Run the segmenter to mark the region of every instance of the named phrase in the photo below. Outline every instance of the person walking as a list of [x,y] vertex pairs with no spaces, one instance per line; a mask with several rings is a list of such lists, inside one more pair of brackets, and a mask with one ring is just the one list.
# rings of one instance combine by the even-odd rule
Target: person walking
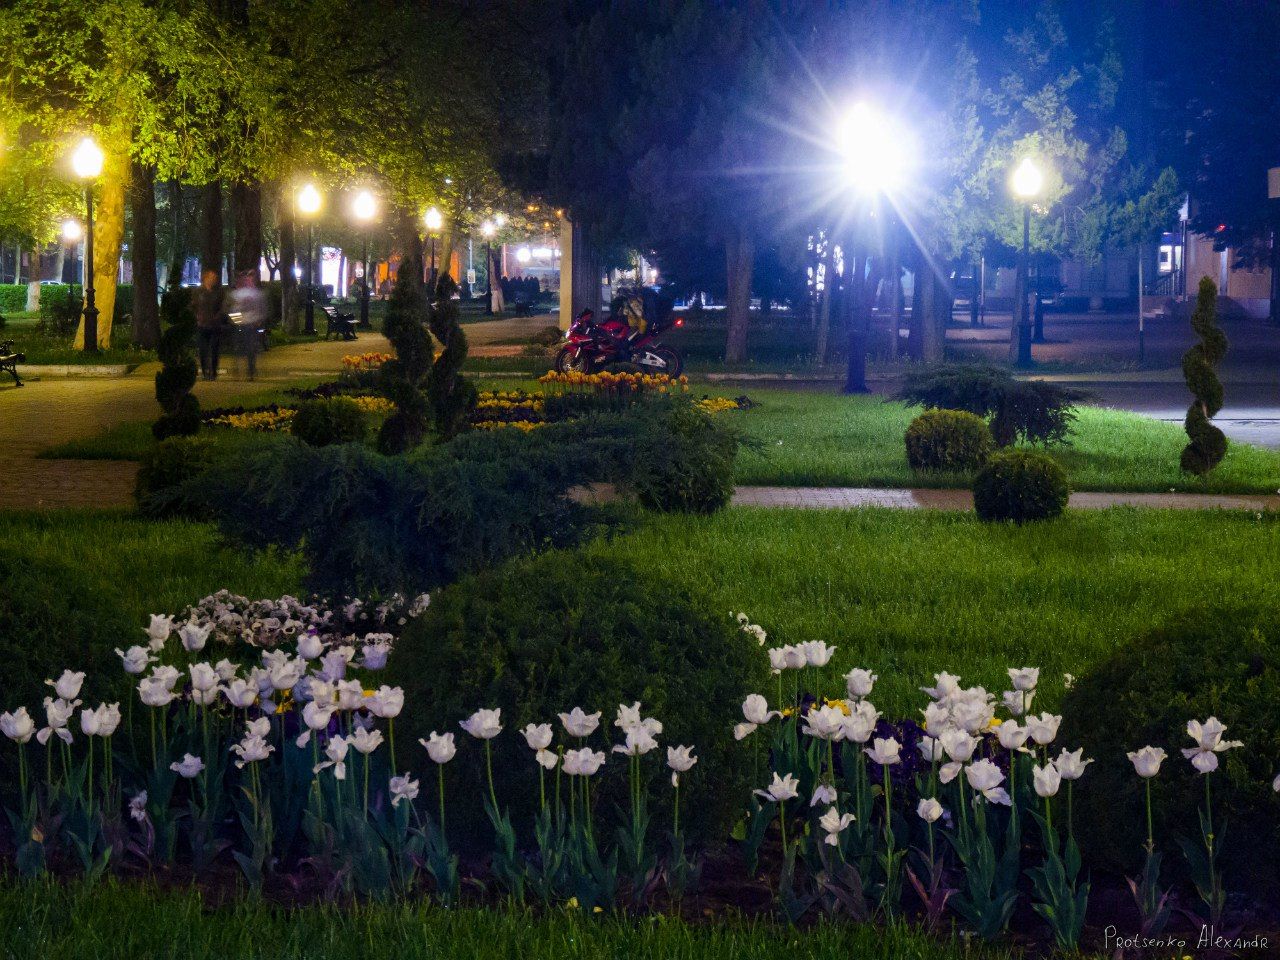
[[198,345],[202,378],[206,380],[216,380],[220,357],[221,339],[225,318],[223,307],[223,293],[218,283],[217,273],[210,268],[202,272],[201,283],[195,294],[194,305],[196,317]]
[[230,311],[234,318],[237,351],[249,380],[256,379],[256,358],[261,345],[261,337],[266,325],[267,313],[266,297],[258,282],[255,270],[245,270],[238,275],[236,286],[230,296]]

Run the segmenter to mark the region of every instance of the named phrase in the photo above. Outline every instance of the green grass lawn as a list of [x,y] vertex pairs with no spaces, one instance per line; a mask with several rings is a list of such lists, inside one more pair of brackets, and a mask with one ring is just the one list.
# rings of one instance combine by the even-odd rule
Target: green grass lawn
[[27,365],[136,365],[156,358],[154,351],[139,349],[130,342],[128,327],[115,330],[112,348],[90,355],[73,347],[73,337],[47,334],[37,329],[38,318],[33,315],[23,315],[16,319],[12,317],[0,333],[0,340],[12,339],[17,350],[25,354]]
[[649,518],[638,531],[593,543],[589,550],[689,578],[707,586],[724,611],[744,611],[770,633],[770,645],[820,639],[839,647],[834,662],[843,673],[853,666],[873,667],[881,676],[874,702],[891,715],[915,714],[925,703],[917,689],[944,669],[994,690],[1007,689],[1006,666],[1041,666],[1045,706],[1053,706],[1063,689],[1063,673],[1081,675],[1090,665],[1152,624],[1194,606],[1221,601],[1254,602],[1280,609],[1276,560],[1280,555],[1280,515],[1242,512],[1167,512],[1118,508],[1105,511],[1071,512],[1051,523],[1019,527],[982,524],[971,516],[878,510],[834,511],[731,509],[709,518],[670,516]]
[[[749,436],[761,442],[761,452],[745,451],[740,455],[737,476],[740,484],[811,486],[936,487],[968,487],[971,479],[966,475],[914,473],[907,465],[903,438],[908,424],[921,411],[874,396],[848,396],[830,393],[745,388],[737,391],[713,390],[724,395],[744,392],[760,405],[748,411],[728,414]],[[1071,444],[1048,451],[1064,466],[1074,489],[1123,491],[1274,492],[1280,487],[1280,452],[1233,443],[1225,461],[1203,482],[1182,474],[1177,463],[1186,437],[1180,426],[1125,412],[1084,406],[1080,411]],[[702,392],[696,384],[690,392]]]
[[188,960],[367,960],[371,957],[456,960],[773,960],[780,958],[873,958],[879,960],[1009,960],[1015,953],[933,938],[897,924],[889,927],[823,922],[802,929],[768,921],[725,920],[696,925],[665,916],[640,918],[588,917],[566,910],[539,915],[526,910],[441,909],[424,902],[311,907],[288,910],[242,899],[230,906],[211,907],[192,891],[159,892],[150,888],[107,883],[94,890],[39,882],[23,884],[0,882],[0,927],[6,960],[137,960],[166,957]]

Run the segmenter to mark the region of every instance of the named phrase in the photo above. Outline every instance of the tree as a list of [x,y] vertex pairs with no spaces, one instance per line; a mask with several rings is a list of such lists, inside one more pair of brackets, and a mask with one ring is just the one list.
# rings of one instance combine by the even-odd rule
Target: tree
[[1201,340],[1185,353],[1182,362],[1184,377],[1193,396],[1184,425],[1190,441],[1182,452],[1180,461],[1183,471],[1202,476],[1210,472],[1226,456],[1227,440],[1223,432],[1209,421],[1223,406],[1223,387],[1216,374],[1216,368],[1226,354],[1228,346],[1227,338],[1216,322],[1217,287],[1209,277],[1203,277],[1200,283],[1196,306],[1191,317],[1191,325]]

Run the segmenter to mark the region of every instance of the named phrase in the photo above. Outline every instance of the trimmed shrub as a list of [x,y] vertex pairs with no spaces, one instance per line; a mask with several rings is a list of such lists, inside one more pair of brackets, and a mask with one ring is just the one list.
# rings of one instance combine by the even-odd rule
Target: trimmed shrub
[[459,322],[459,308],[452,298],[458,286],[446,271],[438,279],[434,298],[429,311],[429,330],[443,346],[441,353],[433,362],[426,378],[426,394],[431,407],[436,432],[444,439],[451,439],[464,429],[470,414],[477,404],[477,391],[472,382],[460,373],[468,352],[467,340]]
[[1019,523],[1055,518],[1061,514],[1068,501],[1069,487],[1065,473],[1059,464],[1047,454],[1026,450],[1006,450],[993,453],[975,478],[973,489],[975,510],[982,521],[1011,521]]
[[292,421],[291,433],[311,446],[321,447],[331,444],[363,442],[368,434],[368,418],[362,409],[351,398],[337,396],[307,400],[299,405]]
[[1181,453],[1180,464],[1183,471],[1201,476],[1210,472],[1226,455],[1228,443],[1225,434],[1209,421],[1220,411],[1224,401],[1223,386],[1216,373],[1216,368],[1227,352],[1228,340],[1216,321],[1217,287],[1209,277],[1203,277],[1200,283],[1196,305],[1190,320],[1192,328],[1200,338],[1200,342],[1192,346],[1182,357],[1183,376],[1194,398],[1183,424],[1190,441]]
[[82,298],[82,291],[79,285],[72,286],[60,284],[42,286],[39,315],[39,328],[43,333],[60,336],[69,336],[74,334],[79,321]]
[[209,439],[202,437],[173,436],[154,445],[141,459],[135,483],[134,495],[141,513],[153,518],[178,515],[188,515],[192,512],[170,499],[158,499],[155,495],[172,490],[209,467],[213,461],[213,445]]
[[1063,701],[1064,722],[1059,739],[1067,748],[1085,747],[1085,755],[1096,759],[1086,777],[1087,789],[1075,791],[1077,823],[1089,826],[1077,832],[1086,854],[1094,863],[1134,875],[1140,867],[1146,833],[1144,784],[1135,774],[1125,754],[1148,744],[1162,747],[1169,756],[1152,784],[1156,840],[1170,874],[1181,866],[1175,839],[1182,837],[1201,843],[1197,808],[1203,804],[1204,781],[1180,752],[1192,744],[1185,731],[1187,721],[1215,716],[1227,726],[1226,738],[1243,741],[1245,747],[1220,754],[1220,767],[1212,776],[1214,816],[1220,831],[1226,826],[1219,864],[1252,887],[1280,882],[1280,799],[1270,787],[1280,764],[1280,624],[1274,607],[1243,605],[1205,607],[1180,614],[1122,648],[1075,683]]
[[397,408],[380,426],[377,447],[384,454],[403,453],[418,445],[426,436],[430,421],[431,409],[424,388],[434,358],[434,345],[426,324],[430,318],[429,307],[421,280],[421,247],[415,243],[415,248],[401,265],[384,318],[383,333],[393,346],[395,357],[381,365],[379,379],[382,392]]
[[913,419],[906,432],[905,439],[907,461],[913,470],[935,470],[972,471],[982,466],[992,451],[994,444],[990,431],[984,421],[976,415],[965,411],[951,410],[929,410]]
[[696,407],[684,397],[656,398],[635,411],[633,417],[641,426],[640,440],[626,482],[647,509],[665,512],[712,513],[728,505],[733,492],[733,470],[738,444],[737,435],[722,422]]
[[7,313],[16,313],[25,311],[27,299],[27,284],[0,284],[0,314]]
[[906,403],[932,409],[961,410],[988,419],[994,442],[1001,447],[1020,441],[1045,445],[1066,443],[1075,416],[1072,407],[1088,399],[1088,394],[1054,384],[1038,381],[1018,381],[1005,369],[981,364],[941,364],[910,375],[896,398]]
[[[558,744],[575,749],[556,717],[578,705],[588,712],[602,711],[600,727],[587,743],[608,753],[619,734],[613,723],[618,704],[641,701],[644,714],[663,722],[662,745],[693,744],[700,761],[682,780],[682,821],[704,836],[723,838],[739,813],[751,770],[748,748],[726,734],[738,719],[743,692],[761,688],[767,679],[760,650],[720,609],[683,579],[608,558],[573,552],[556,552],[484,572],[432,597],[430,608],[402,635],[389,664],[390,680],[406,690],[406,708],[398,721],[402,742],[412,744],[433,730],[456,732],[459,754],[446,772],[453,796],[484,796],[484,752],[480,744],[458,731],[458,723],[479,707],[501,707],[505,732],[492,742],[499,797],[517,805],[511,820],[522,831],[531,821],[539,799],[539,768],[517,730],[529,723],[552,722]],[[626,764],[613,754],[593,784],[597,814],[603,821],[626,803]],[[643,760],[644,775],[658,785],[669,784],[661,750]],[[417,748],[407,754],[423,774],[431,773],[425,752]],[[659,824],[669,816],[670,804],[653,802],[649,812]],[[479,800],[469,806],[473,827],[484,819]]]
[[200,430],[199,402],[192,391],[197,376],[197,363],[192,351],[196,325],[188,290],[177,288],[165,292],[161,304],[161,318],[165,325],[156,351],[163,367],[155,374],[155,395],[163,411],[152,427],[153,434],[159,441],[174,436],[192,436]]

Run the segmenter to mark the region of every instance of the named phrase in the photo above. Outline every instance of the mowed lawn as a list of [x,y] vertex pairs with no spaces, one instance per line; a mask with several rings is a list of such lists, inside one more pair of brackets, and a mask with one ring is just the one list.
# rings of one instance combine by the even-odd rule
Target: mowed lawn
[[651,517],[637,531],[593,543],[589,549],[601,555],[633,558],[644,567],[691,579],[709,590],[725,613],[743,611],[770,633],[769,645],[820,639],[839,647],[833,662],[841,674],[856,665],[871,668],[881,675],[874,703],[891,715],[915,714],[925,703],[918,689],[943,669],[996,691],[1007,688],[1006,666],[1043,667],[1042,699],[1051,708],[1062,694],[1064,673],[1077,675],[1151,625],[1203,604],[1258,603],[1280,610],[1280,515],[1243,512],[1170,512],[1117,508],[1105,511],[1070,512],[1055,522],[1020,527],[982,524],[971,516],[876,510],[834,511],[731,509],[709,518]]
[[[964,475],[912,472],[905,459],[904,436],[908,424],[921,410],[873,396],[846,396],[833,393],[750,389],[707,391],[727,395],[746,393],[759,406],[728,414],[761,449],[741,453],[736,477],[740,484],[812,486],[937,487],[969,486],[970,478]],[[1178,457],[1187,439],[1180,426],[1129,413],[1094,407],[1082,407],[1069,445],[1048,449],[1063,465],[1074,489],[1108,491],[1182,491],[1275,493],[1280,486],[1280,452],[1233,443],[1224,462],[1204,481],[1181,474]],[[701,394],[702,388],[695,385],[690,392]]]

